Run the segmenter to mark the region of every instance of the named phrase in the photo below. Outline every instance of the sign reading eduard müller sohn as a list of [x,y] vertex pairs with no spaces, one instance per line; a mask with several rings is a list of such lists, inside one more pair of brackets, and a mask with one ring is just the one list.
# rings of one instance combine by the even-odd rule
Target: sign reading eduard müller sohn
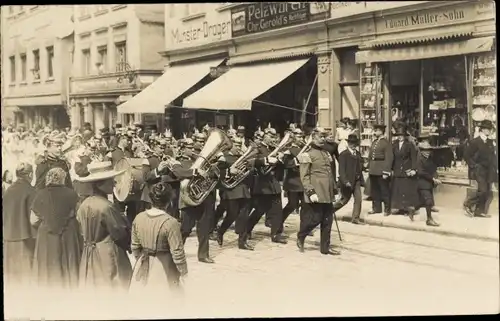
[[277,29],[285,27],[309,22],[317,20],[326,19],[330,17],[330,2],[257,2],[255,3],[245,4],[232,10],[231,14],[232,36],[235,37]]

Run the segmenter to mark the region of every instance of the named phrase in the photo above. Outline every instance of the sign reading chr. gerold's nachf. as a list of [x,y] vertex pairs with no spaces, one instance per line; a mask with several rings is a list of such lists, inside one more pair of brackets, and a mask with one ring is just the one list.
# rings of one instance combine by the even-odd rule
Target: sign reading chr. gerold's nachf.
[[277,29],[285,27],[309,22],[317,20],[326,19],[330,17],[330,2],[257,2],[255,3],[245,4],[232,10],[231,16],[232,36],[235,37]]

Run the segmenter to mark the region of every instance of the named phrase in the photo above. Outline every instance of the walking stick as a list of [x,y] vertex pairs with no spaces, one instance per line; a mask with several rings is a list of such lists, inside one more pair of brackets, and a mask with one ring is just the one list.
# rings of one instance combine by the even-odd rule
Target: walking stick
[[342,243],[342,240],[341,233],[339,229],[338,222],[337,220],[335,211],[334,210],[333,215],[336,225],[337,230],[339,237],[339,238]]

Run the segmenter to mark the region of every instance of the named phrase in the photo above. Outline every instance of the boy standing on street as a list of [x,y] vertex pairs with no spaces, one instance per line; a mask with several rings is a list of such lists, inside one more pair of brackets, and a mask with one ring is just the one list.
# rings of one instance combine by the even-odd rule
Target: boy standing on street
[[[434,199],[433,190],[436,185],[441,184],[441,181],[436,178],[435,179],[437,168],[436,166],[430,157],[432,149],[432,147],[427,140],[423,140],[418,146],[420,151],[417,158],[417,171],[418,183],[417,187],[419,198],[419,205],[417,210],[421,207],[425,207],[427,216],[426,225],[436,227],[440,225],[435,222],[432,216],[432,209],[434,206]],[[421,139],[425,139],[428,137],[421,137]],[[414,217],[410,216],[411,220]]]

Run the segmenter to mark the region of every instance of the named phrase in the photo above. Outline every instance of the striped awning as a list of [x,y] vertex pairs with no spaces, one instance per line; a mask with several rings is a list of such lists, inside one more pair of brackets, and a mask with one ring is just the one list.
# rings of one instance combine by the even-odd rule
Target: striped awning
[[494,41],[494,37],[481,37],[462,41],[458,41],[447,43],[429,44],[414,46],[410,46],[402,48],[385,49],[377,50],[364,50],[356,53],[356,64],[383,62],[403,61],[412,60],[427,59],[441,57],[469,54],[483,52],[491,51]]
[[291,49],[283,50],[274,50],[262,52],[254,53],[249,55],[237,56],[233,56],[228,60],[227,65],[234,65],[264,61],[269,61],[285,59],[293,59],[312,56],[318,49],[315,47],[309,47],[289,50]]
[[474,28],[469,26],[463,27],[458,27],[446,27],[445,30],[438,30],[434,29],[426,30],[421,32],[416,36],[409,34],[414,34],[414,32],[408,33],[408,37],[405,33],[401,34],[391,35],[377,37],[377,39],[369,42],[365,44],[365,47],[371,48],[404,44],[416,44],[424,42],[443,40],[470,36],[474,33]]

